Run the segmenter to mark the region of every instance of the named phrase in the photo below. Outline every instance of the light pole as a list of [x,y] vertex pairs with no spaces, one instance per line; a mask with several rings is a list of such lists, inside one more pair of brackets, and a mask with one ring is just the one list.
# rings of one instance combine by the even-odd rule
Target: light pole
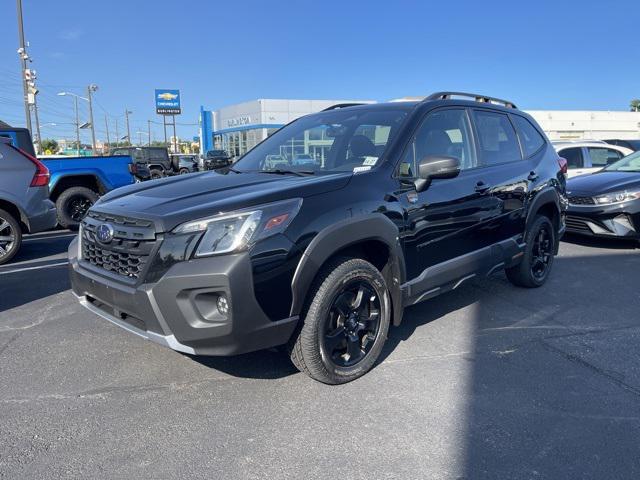
[[21,0],[17,0],[17,15],[18,25],[19,45],[18,53],[20,57],[22,70],[22,79],[24,94],[24,102],[26,125],[31,134],[32,131],[30,108],[28,99],[29,97],[29,90],[27,76],[27,61],[29,57],[26,51],[26,47],[24,37],[22,2]]
[[148,135],[148,133],[143,131],[138,131],[136,132],[139,136],[139,142],[138,146],[142,146],[142,135]]
[[76,135],[77,147],[77,156],[80,156],[80,147],[81,149],[80,140],[80,127],[78,105],[78,98],[88,101],[88,99],[72,93],[68,92],[59,92],[58,95],[61,96],[71,96],[74,98],[75,116]]
[[[105,122],[107,141],[107,148],[110,152],[111,149],[110,142],[109,128],[108,117],[106,113],[105,115]],[[103,148],[103,155],[104,153],[104,146]]]
[[90,84],[87,88],[87,95],[89,106],[89,114],[90,118],[89,120],[91,124],[92,144],[92,151],[95,156],[96,153],[96,145],[95,130],[93,114],[92,103],[92,94],[98,90],[98,86],[94,84]]
[[131,114],[134,112],[127,110],[129,109],[125,109],[126,124],[127,132],[127,139],[131,146],[133,144],[131,140],[130,131],[129,118],[129,114]]

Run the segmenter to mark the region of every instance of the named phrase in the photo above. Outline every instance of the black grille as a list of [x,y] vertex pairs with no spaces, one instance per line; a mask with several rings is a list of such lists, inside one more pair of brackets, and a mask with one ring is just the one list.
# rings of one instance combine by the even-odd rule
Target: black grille
[[589,227],[585,221],[578,217],[571,216],[567,216],[565,221],[566,225],[568,231],[586,232],[593,233]]
[[570,196],[569,199],[569,203],[575,205],[595,205],[595,202],[592,197],[584,196]]
[[[156,237],[152,222],[125,217],[105,214],[91,211],[82,223],[82,260],[105,271],[112,272],[132,280],[139,280],[144,272],[156,245]],[[114,228],[114,238],[109,242],[103,243],[97,240],[95,233],[97,227],[106,222]]]

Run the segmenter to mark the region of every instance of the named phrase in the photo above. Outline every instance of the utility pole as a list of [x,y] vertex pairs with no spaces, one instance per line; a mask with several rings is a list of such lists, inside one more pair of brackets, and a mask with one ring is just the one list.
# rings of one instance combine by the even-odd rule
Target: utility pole
[[[107,149],[110,151],[111,148],[110,143],[109,127],[108,118],[107,114],[105,114],[105,122],[107,141]],[[104,147],[103,149],[103,154],[104,152]]]
[[40,126],[38,110],[36,99],[36,95],[34,93],[34,101],[33,106],[36,125],[36,129],[38,141],[37,145],[38,145],[37,153],[43,154],[42,146],[42,142]]
[[130,134],[129,115],[129,114],[134,113],[125,108],[126,125],[127,133],[127,139],[130,145],[133,145],[132,140]]
[[148,126],[148,146],[151,146],[151,120],[147,120]]
[[22,70],[22,76],[24,96],[24,102],[26,125],[27,128],[31,133],[32,129],[30,108],[28,99],[29,97],[29,90],[27,80],[27,61],[29,57],[27,53],[24,37],[22,2],[21,0],[17,0],[17,17],[18,23],[19,45],[18,53],[20,57]]
[[87,87],[88,100],[89,106],[89,114],[90,118],[89,120],[91,125],[92,141],[92,152],[95,156],[96,148],[95,127],[94,122],[92,104],[92,93],[98,90],[98,85],[92,84]]
[[119,142],[120,136],[119,138],[118,123],[118,118],[115,119],[115,124],[116,146],[117,147],[119,146]]
[[77,152],[77,156],[80,156],[80,147],[81,149],[80,140],[80,128],[78,106],[78,96],[74,96],[75,116],[76,130]]

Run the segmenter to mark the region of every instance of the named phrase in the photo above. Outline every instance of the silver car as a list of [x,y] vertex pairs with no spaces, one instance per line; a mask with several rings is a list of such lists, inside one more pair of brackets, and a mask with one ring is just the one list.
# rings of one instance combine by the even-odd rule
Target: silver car
[[23,233],[33,233],[53,228],[57,224],[55,205],[49,200],[49,172],[45,165],[29,154],[11,145],[11,139],[0,136],[0,265],[7,263],[16,255],[21,245]]
[[634,152],[626,147],[608,144],[603,141],[593,140],[582,140],[580,141],[553,141],[552,143],[559,155],[567,160],[568,164],[568,177],[573,177],[596,172],[609,165]]

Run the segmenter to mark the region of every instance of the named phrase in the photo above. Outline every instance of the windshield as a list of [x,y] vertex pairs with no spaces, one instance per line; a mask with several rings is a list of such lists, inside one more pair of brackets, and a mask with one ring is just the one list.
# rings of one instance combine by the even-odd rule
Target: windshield
[[279,130],[247,153],[234,165],[233,169],[240,172],[257,171],[277,172],[290,171],[310,173],[358,171],[368,170],[378,165],[380,159],[406,116],[406,112],[401,110],[365,108],[343,110],[334,110],[304,117]]
[[603,170],[607,171],[619,171],[640,172],[640,151],[637,151],[612,164],[608,166]]

